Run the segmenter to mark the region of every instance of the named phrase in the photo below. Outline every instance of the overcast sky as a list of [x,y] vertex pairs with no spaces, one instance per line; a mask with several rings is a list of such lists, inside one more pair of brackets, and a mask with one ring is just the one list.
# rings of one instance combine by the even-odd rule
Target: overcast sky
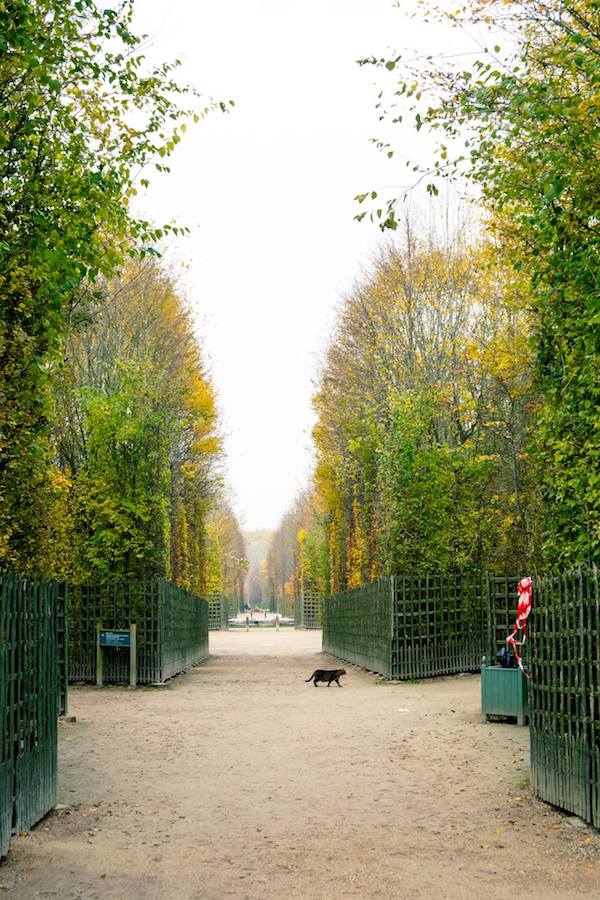
[[[137,28],[152,35],[150,54],[157,59],[181,58],[184,78],[215,98],[236,100],[230,116],[215,114],[190,129],[172,159],[172,174],[154,183],[144,209],[160,222],[173,218],[189,227],[192,234],[171,248],[195,312],[218,395],[226,441],[228,478],[234,507],[245,529],[273,528],[309,477],[312,462],[310,431],[314,419],[310,404],[316,370],[341,297],[348,290],[383,238],[375,225],[354,222],[356,193],[406,180],[405,170],[381,156],[368,140],[380,132],[375,108],[377,71],[357,66],[356,59],[410,44],[431,53],[431,33],[392,6],[391,0],[168,0],[138,0]],[[408,128],[398,135],[408,156],[414,152],[414,140]]]

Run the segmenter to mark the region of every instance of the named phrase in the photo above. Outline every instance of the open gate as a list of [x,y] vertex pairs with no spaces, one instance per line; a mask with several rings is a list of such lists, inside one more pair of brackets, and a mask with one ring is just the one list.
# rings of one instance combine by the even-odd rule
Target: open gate
[[7,854],[11,833],[29,829],[57,804],[57,719],[61,697],[58,657],[60,610],[64,611],[65,587],[55,582],[35,582],[19,576],[4,576],[0,577],[0,857]]

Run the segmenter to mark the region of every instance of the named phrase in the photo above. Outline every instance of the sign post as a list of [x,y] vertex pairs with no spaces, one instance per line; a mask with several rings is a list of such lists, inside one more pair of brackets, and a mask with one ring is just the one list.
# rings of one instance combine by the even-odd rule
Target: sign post
[[96,662],[96,686],[103,687],[103,652],[105,648],[115,647],[120,648],[129,647],[130,687],[137,687],[137,656],[136,647],[137,643],[136,624],[131,622],[129,629],[111,630],[103,629],[101,623],[97,623]]
[[96,631],[97,629],[96,654],[96,687],[103,687],[103,660],[101,638],[101,624],[97,622]]
[[137,641],[136,628],[136,623],[130,623],[130,687],[136,688],[137,682],[137,660],[136,645]]

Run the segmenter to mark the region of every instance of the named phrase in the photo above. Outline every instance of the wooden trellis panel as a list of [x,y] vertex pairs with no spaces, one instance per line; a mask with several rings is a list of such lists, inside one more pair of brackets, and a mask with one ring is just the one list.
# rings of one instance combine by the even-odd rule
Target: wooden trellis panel
[[58,647],[58,669],[59,715],[63,716],[67,713],[68,701],[68,588],[66,583],[57,583],[57,605],[56,620]]
[[[132,622],[137,625],[137,677],[139,683],[161,683],[208,655],[208,605],[205,601],[161,579],[153,579],[146,582],[117,582],[106,585],[86,585],[70,588],[69,609],[69,681],[96,682],[96,627],[99,622],[106,629],[127,629]],[[104,658],[104,682],[127,683],[129,679],[129,648],[111,648]]]
[[486,651],[488,665],[495,665],[497,661],[497,654],[506,646],[506,638],[513,630],[516,617],[518,598],[517,586],[521,576],[504,576],[488,575],[487,582],[489,604],[488,609],[488,644]]
[[589,582],[586,625],[588,640],[587,660],[588,664],[587,680],[588,686],[590,730],[591,776],[590,793],[591,820],[596,827],[600,827],[600,579],[598,569],[594,567],[589,574]]
[[278,606],[280,611],[283,616],[296,618],[296,603],[294,597],[286,594],[286,595],[278,600]]
[[306,589],[295,599],[294,608],[294,624],[296,628],[313,629],[320,629],[323,625],[323,598],[321,593],[313,589]]
[[479,670],[487,633],[487,600],[481,577],[474,575],[445,575],[406,576],[383,579],[326,599],[324,605],[323,650],[396,680],[419,678]]
[[391,653],[393,633],[392,607],[393,603],[393,586],[391,578],[384,578],[353,590],[325,598],[323,613],[323,651],[388,677],[392,678]]
[[224,630],[228,629],[229,621],[229,602],[222,594],[215,594],[209,596],[207,600],[208,604],[208,612],[209,630]]
[[531,777],[533,790],[542,799],[577,815],[596,826],[600,825],[599,804],[599,781],[600,721],[598,717],[600,692],[598,650],[598,571],[594,568],[535,578],[530,630],[530,658],[531,676],[529,696],[531,737]]
[[487,627],[487,598],[484,592],[481,578],[477,575],[454,574],[450,575],[398,576],[393,579],[394,591],[394,627],[392,649],[391,677],[398,680],[447,675],[463,672],[476,671],[480,669]]
[[[138,680],[142,683],[160,682],[160,634],[158,594],[159,586],[158,579],[145,582],[116,582],[104,585],[89,584],[71,587],[69,601],[69,679],[73,682],[81,681],[94,683],[96,679],[96,627],[99,622],[105,629],[117,629],[128,628],[131,623],[137,624],[137,666]],[[105,683],[127,683],[129,679],[129,648],[113,648],[105,654],[103,676]]]
[[163,682],[208,657],[209,652],[208,639],[208,604],[194,595],[177,587],[170,583],[160,580],[158,584],[160,632],[160,672],[159,681]]
[[57,803],[57,724],[59,689],[57,639],[57,611],[59,586],[55,583],[40,583],[17,577],[0,576],[0,857],[7,853],[13,825],[16,831],[30,828]]

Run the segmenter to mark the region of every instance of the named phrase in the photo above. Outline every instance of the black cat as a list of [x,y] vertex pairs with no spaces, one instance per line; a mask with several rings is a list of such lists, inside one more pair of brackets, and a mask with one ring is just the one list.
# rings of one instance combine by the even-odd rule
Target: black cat
[[317,669],[313,673],[305,682],[306,683],[314,680],[314,686],[317,687],[317,682],[322,681],[328,683],[328,688],[331,684],[333,680],[341,687],[339,680],[341,676],[346,674],[346,669],[326,670]]

